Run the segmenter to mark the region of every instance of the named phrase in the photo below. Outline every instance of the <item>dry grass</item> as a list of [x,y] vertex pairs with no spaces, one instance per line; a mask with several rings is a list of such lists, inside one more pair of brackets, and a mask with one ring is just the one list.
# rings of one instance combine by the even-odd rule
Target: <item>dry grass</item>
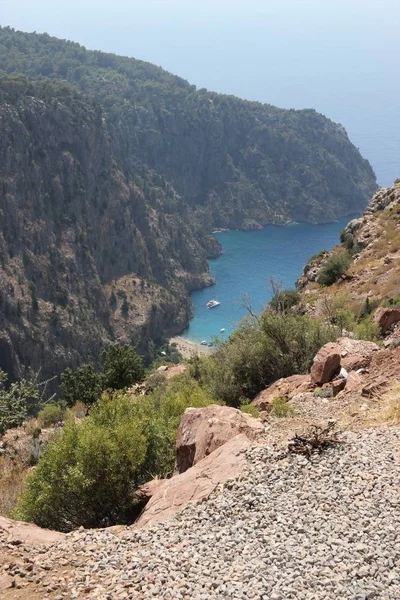
[[381,397],[385,405],[383,416],[384,421],[391,425],[396,425],[400,424],[400,384],[396,383]]
[[6,456],[0,457],[0,515],[5,516],[10,516],[11,511],[15,508],[17,500],[21,492],[27,475],[29,470],[20,460],[16,458],[12,459]]

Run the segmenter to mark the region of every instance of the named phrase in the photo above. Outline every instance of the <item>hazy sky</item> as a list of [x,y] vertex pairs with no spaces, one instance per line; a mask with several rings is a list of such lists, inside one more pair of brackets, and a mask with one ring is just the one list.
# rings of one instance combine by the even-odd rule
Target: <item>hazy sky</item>
[[148,60],[184,77],[200,87],[293,108],[313,107],[345,125],[352,139],[373,164],[381,181],[386,184],[400,174],[400,0],[112,0],[0,0],[0,23],[24,30],[43,32],[80,42],[90,48],[95,48]]

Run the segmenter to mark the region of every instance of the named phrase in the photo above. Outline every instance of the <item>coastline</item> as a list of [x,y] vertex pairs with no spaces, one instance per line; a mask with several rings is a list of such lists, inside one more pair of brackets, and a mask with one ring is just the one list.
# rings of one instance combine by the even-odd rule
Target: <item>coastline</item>
[[170,345],[171,344],[175,343],[178,350],[182,355],[184,359],[190,359],[194,355],[208,355],[212,353],[215,349],[212,347],[207,346],[203,346],[199,343],[188,340],[179,336],[174,336],[168,340]]

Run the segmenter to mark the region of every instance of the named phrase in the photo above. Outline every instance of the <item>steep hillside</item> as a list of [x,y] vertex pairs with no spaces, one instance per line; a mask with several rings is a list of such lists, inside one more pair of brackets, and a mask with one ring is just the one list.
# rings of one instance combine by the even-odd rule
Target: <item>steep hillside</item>
[[206,257],[219,255],[219,245],[209,232],[216,226],[251,228],[295,219],[312,222],[326,221],[361,209],[376,186],[372,169],[349,140],[343,128],[313,111],[289,111],[203,91],[155,66],[132,59],[86,50],[77,44],[41,35],[17,32],[0,27],[0,113],[3,133],[0,142],[1,273],[0,288],[0,366],[16,379],[32,366],[47,377],[84,361],[95,360],[108,339],[139,343],[139,349],[151,356],[152,348],[167,335],[177,333],[187,325],[191,308],[188,292],[211,282]]
[[143,164],[166,178],[183,197],[185,203],[205,226],[258,227],[267,223],[280,223],[290,219],[312,222],[326,221],[361,210],[376,187],[373,170],[350,142],[343,128],[312,110],[287,110],[201,90],[151,64],[110,54],[88,51],[77,44],[41,35],[17,32],[3,27],[0,31],[0,68],[8,72],[21,72],[31,78],[48,78],[67,81],[101,104],[107,113],[107,125],[111,135],[114,155],[132,177]]
[[2,125],[0,148],[1,220],[0,245],[0,365],[12,378],[20,376],[26,366],[42,370],[43,377],[59,372],[68,365],[76,365],[83,360],[96,360],[106,340],[114,337],[127,342],[140,342],[142,350],[147,350],[149,340],[160,341],[165,333],[175,333],[185,326],[190,314],[190,303],[186,291],[209,282],[206,249],[217,251],[202,233],[186,222],[182,222],[180,200],[169,186],[159,187],[152,183],[153,174],[149,173],[143,190],[139,182],[127,179],[113,158],[101,108],[64,86],[28,82],[11,76],[0,78],[0,117]]
[[[315,315],[324,315],[329,317],[328,313],[340,309],[347,309],[358,315],[371,312],[380,304],[388,306],[398,306],[400,301],[400,181],[398,179],[391,188],[383,188],[376,193],[362,217],[351,221],[342,233],[340,245],[330,252],[322,251],[319,256],[313,258],[305,268],[297,283],[297,287],[302,293],[302,301],[306,312]],[[348,265],[342,276],[330,285],[320,285],[321,276],[330,260],[338,256],[345,256]]]

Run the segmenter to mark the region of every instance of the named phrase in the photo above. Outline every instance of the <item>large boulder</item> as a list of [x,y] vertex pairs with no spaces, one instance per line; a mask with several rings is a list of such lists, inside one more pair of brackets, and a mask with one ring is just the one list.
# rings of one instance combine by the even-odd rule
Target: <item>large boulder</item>
[[199,502],[205,499],[215,490],[217,486],[237,477],[242,473],[247,463],[245,450],[252,444],[246,434],[239,434],[217,449],[194,466],[183,473],[174,476],[156,489],[152,497],[134,527],[150,526],[166,520],[182,510],[188,505]]
[[16,521],[0,516],[0,541],[4,540],[15,545],[22,544],[30,546],[43,545],[50,544],[64,538],[65,534],[59,532],[41,528],[31,523]]
[[311,370],[311,383],[316,386],[321,385],[330,381],[337,375],[340,369],[341,355],[341,349],[339,345],[334,343],[326,343],[319,351],[315,357]]
[[258,394],[251,404],[263,411],[267,411],[270,409],[272,402],[275,398],[282,397],[289,399],[301,393],[305,393],[311,389],[311,379],[309,375],[294,375],[289,377],[279,379],[270,386]]
[[392,325],[400,321],[400,310],[392,308],[379,307],[375,313],[374,318],[374,322],[378,325],[380,329],[382,334],[386,333],[390,329]]
[[182,418],[177,434],[176,453],[176,472],[182,473],[194,465],[235,436],[244,433],[249,439],[254,439],[264,432],[264,427],[260,420],[233,408],[216,405],[212,405],[204,408],[187,408]]

